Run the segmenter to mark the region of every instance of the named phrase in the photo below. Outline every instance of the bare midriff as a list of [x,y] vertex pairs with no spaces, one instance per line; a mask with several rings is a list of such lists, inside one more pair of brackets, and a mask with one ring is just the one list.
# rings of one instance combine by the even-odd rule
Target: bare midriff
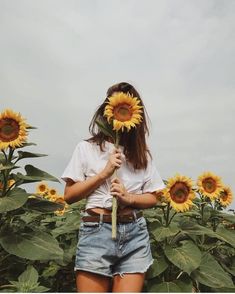
[[[104,208],[100,208],[96,207],[98,208],[91,208],[87,210],[88,214],[90,212],[92,212],[100,214],[112,214],[112,211]],[[126,207],[122,209],[119,208],[118,210],[118,214],[121,215],[129,214],[133,212],[134,210],[134,209],[130,207]]]

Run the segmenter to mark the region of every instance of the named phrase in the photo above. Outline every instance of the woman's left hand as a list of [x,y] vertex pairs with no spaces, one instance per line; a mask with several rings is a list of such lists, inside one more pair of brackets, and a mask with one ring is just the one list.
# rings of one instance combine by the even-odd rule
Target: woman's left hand
[[111,189],[110,191],[112,196],[115,196],[117,199],[119,204],[127,206],[131,206],[133,203],[133,195],[129,194],[126,189],[125,187],[118,178],[113,178],[111,182]]

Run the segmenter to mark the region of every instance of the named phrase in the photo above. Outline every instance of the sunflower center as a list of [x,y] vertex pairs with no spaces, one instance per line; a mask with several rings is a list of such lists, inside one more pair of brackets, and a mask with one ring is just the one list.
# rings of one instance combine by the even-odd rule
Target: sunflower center
[[211,193],[213,193],[216,189],[216,181],[212,178],[207,178],[202,181],[202,185],[206,192]]
[[131,106],[127,104],[121,104],[117,105],[114,109],[114,118],[119,121],[123,121],[122,122],[130,120],[132,116]]
[[221,192],[221,197],[223,201],[226,201],[228,197],[228,195],[226,191],[222,191],[224,192]]
[[19,134],[20,127],[18,123],[18,122],[13,119],[9,118],[5,118],[0,120],[0,140],[4,142],[7,142],[12,141],[18,138]]
[[44,185],[40,185],[39,188],[40,191],[43,192],[46,190],[46,186]]
[[173,201],[177,203],[185,203],[183,202],[187,201],[189,193],[189,189],[187,185],[185,183],[181,182],[177,182],[171,187],[170,192],[170,194]]
[[52,189],[50,191],[51,196],[52,195],[56,195],[56,190]]

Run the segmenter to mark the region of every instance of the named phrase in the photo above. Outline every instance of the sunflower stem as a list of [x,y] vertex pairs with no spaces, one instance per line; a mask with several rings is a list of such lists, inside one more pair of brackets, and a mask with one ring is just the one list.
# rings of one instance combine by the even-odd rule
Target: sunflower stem
[[201,223],[203,226],[204,222],[204,208],[205,204],[203,202],[201,205]]
[[163,212],[165,222],[166,222],[166,218],[165,207],[161,207],[161,208]]
[[170,226],[169,225],[169,221],[170,207],[170,203],[168,203],[167,206],[167,210],[166,223],[166,227]]
[[5,158],[5,159],[7,163],[7,157],[6,153],[3,149],[1,150]]
[[173,218],[177,213],[178,212],[174,212],[169,221],[169,226]]
[[[117,199],[114,195],[112,201],[112,239],[115,240],[116,240],[117,236],[117,205],[118,207],[117,200]],[[116,131],[115,136],[115,147],[118,148],[119,144],[120,137],[118,131]],[[115,169],[113,174],[113,178],[116,178],[117,176],[117,169]]]
[[[10,171],[9,170],[5,170],[4,172],[3,170],[3,176],[4,180],[2,193],[2,197],[4,197],[6,194],[8,183],[8,179]],[[14,151],[15,150],[11,147],[9,147],[9,150],[8,157],[5,152],[6,160],[6,165],[10,164],[11,163]]]

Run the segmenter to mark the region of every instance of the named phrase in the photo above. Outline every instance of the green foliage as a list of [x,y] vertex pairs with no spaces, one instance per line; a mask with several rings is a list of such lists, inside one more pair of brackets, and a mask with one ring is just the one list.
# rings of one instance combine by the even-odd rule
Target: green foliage
[[[19,276],[17,281],[10,281],[10,285],[6,285],[8,286],[12,286],[16,292],[24,292],[22,293],[36,292],[41,293],[46,292],[50,289],[49,288],[39,285],[38,280],[39,276],[37,271],[32,265],[28,265],[26,270]],[[8,287],[4,286],[6,287],[5,289]]]
[[[77,232],[78,228],[74,219],[74,226],[62,236],[54,229],[59,229],[62,222],[65,227],[67,217],[54,215],[55,211],[64,207],[64,204],[53,203],[36,194],[27,192],[19,186],[24,184],[38,182],[43,180],[50,181],[59,182],[57,178],[29,164],[24,167],[27,174],[15,173],[19,166],[19,160],[32,158],[33,159],[39,158],[46,155],[42,154],[22,151],[18,149],[36,145],[33,143],[25,143],[20,147],[14,148],[10,147],[0,151],[0,265],[0,291],[7,292],[41,292],[52,291],[57,292],[64,287],[61,286],[63,279],[59,279],[61,284],[55,283],[55,278],[60,276],[64,270],[68,272],[67,265],[70,264],[75,253],[75,246],[77,239]],[[50,272],[53,264],[55,276],[46,279],[46,271]],[[81,206],[68,210],[68,220],[70,220],[70,213],[78,210]],[[71,216],[79,216],[74,212]],[[72,272],[70,277],[73,278]],[[55,232],[53,236],[53,229]]]
[[5,196],[0,198],[0,213],[2,213],[14,210],[23,206],[26,202],[28,198],[28,195],[24,189],[18,188],[16,187],[8,192]]
[[201,262],[200,266],[193,272],[192,277],[200,283],[210,287],[213,288],[217,288],[224,287],[233,288],[234,286],[233,282],[230,275],[222,268],[216,260],[210,253],[204,252]]
[[[228,227],[228,223],[234,224],[234,215],[224,212],[219,211],[204,204],[203,215],[202,217],[200,206],[200,200],[197,199],[198,206],[190,211],[174,214],[166,209],[172,209],[165,205],[159,205],[154,208],[145,211],[150,235],[150,240],[154,261],[147,273],[146,278],[144,292],[192,292],[192,288],[198,292],[221,292],[234,292],[235,272],[235,230]],[[214,226],[214,216],[219,217],[216,226]],[[166,221],[167,215],[171,215],[171,221]]]
[[194,242],[190,240],[182,240],[184,241],[180,241],[178,245],[173,247],[172,246],[168,244],[166,245],[164,250],[165,254],[169,261],[179,268],[180,269],[189,274],[199,266],[201,261],[201,253],[200,249],[196,246]]

